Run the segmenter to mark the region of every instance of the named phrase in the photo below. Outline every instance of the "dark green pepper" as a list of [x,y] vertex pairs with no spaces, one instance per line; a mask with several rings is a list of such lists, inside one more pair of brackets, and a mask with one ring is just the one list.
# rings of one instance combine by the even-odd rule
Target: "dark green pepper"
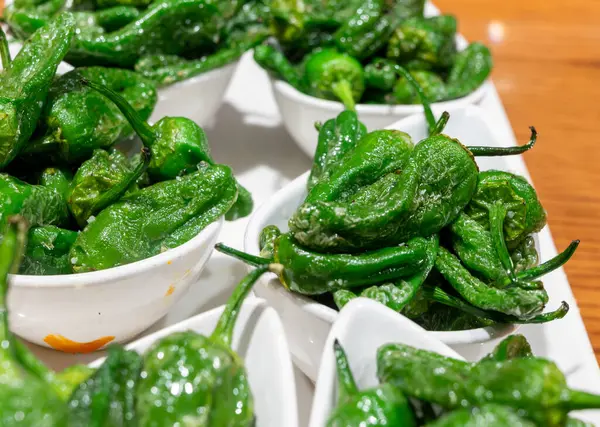
[[319,131],[318,143],[314,157],[313,164],[307,185],[308,191],[323,177],[329,176],[332,172],[333,168],[338,166],[340,161],[347,152],[353,149],[367,132],[364,124],[360,122],[355,112],[351,111],[344,111],[338,115],[335,119],[331,119],[324,123]]
[[244,299],[258,278],[267,271],[277,272],[280,266],[273,264],[256,268],[240,282],[229,299],[212,334],[208,337],[191,331],[173,333],[153,345],[144,356],[144,365],[137,391],[137,411],[140,426],[191,425],[251,427],[255,425],[253,398],[247,379],[247,374],[240,356],[231,349],[234,326]]
[[368,88],[372,88],[388,92],[393,90],[395,84],[398,79],[398,64],[391,60],[383,58],[375,58],[365,66],[365,83]]
[[528,341],[523,335],[518,334],[516,335],[512,335],[502,340],[491,353],[484,357],[482,360],[486,360],[503,361],[516,358],[527,357],[532,357],[533,355],[531,347]]
[[[411,76],[416,80],[422,89],[426,97],[432,102],[438,102],[447,99],[447,89],[445,84],[441,77],[433,72],[420,70],[410,71]],[[405,77],[400,77],[395,83],[391,100],[395,103],[402,104],[417,104],[421,103],[419,96],[410,82]]]
[[137,426],[135,393],[142,368],[142,358],[136,351],[130,351],[118,346],[109,346],[107,357],[100,367],[88,378],[77,386],[68,400],[69,420],[68,425],[72,427],[99,426],[113,427],[130,426]]
[[0,73],[0,169],[4,168],[17,156],[34,132],[37,121],[41,113],[42,107],[58,66],[69,49],[74,33],[73,15],[66,13],[59,16],[44,28],[39,30],[27,41],[11,63]]
[[132,71],[113,68],[91,67],[73,70],[60,77],[52,84],[41,118],[42,126],[38,128],[33,139],[24,151],[31,156],[31,161],[37,161],[41,155],[49,155],[54,162],[77,164],[91,157],[95,149],[108,148],[117,142],[132,135],[133,131],[127,120],[116,106],[104,96],[96,91],[81,84],[81,75],[85,78],[104,85],[121,94],[132,106],[144,121],[149,118],[157,101],[156,88],[149,82]]
[[94,0],[95,3],[98,9],[103,9],[115,6],[133,6],[137,8],[145,8],[151,4],[151,0]]
[[254,60],[264,69],[273,75],[275,78],[280,79],[288,83],[295,88],[302,91],[303,89],[303,84],[300,73],[298,71],[289,61],[282,52],[278,50],[270,44],[262,44],[254,48]]
[[356,10],[355,14],[336,31],[333,36],[333,40],[337,48],[341,51],[357,58],[362,59],[364,47],[359,41],[367,36],[367,35],[380,19],[383,11],[383,0],[364,0]]
[[10,52],[6,35],[2,27],[0,27],[0,65],[2,69],[6,69],[10,67],[12,60]]
[[391,426],[416,427],[415,417],[408,400],[402,392],[390,384],[382,384],[376,387],[365,390],[359,391],[349,366],[346,354],[337,339],[334,342],[334,353],[336,361],[338,380],[338,406],[330,413],[327,423],[327,427],[369,426]]
[[[88,85],[106,97],[116,105],[129,122],[144,144],[151,152],[151,158],[148,170],[149,177],[155,182],[176,178],[182,175],[196,170],[201,162],[205,162],[211,165],[216,165],[211,156],[205,132],[193,121],[187,118],[179,117],[163,117],[152,127],[142,119],[125,99],[105,86],[96,83],[92,81],[83,81]],[[253,207],[253,202],[250,193],[238,183],[238,193],[235,203],[227,214],[226,219],[232,220],[249,215]]]
[[471,43],[466,49],[458,53],[454,59],[454,63],[449,73],[447,81],[448,95],[449,100],[465,96],[472,92],[482,85],[489,76],[493,67],[491,54],[488,48],[482,44],[478,43]]
[[531,235],[524,238],[520,244],[511,252],[511,258],[514,266],[515,272],[519,273],[520,272],[534,267],[539,264],[539,257],[534,239]]
[[45,275],[68,274],[72,273],[72,267],[69,255],[70,249],[77,237],[78,232],[59,228],[54,226],[32,227],[29,232],[27,245],[23,260],[19,272],[20,274],[35,275]]
[[537,427],[536,424],[521,417],[518,410],[505,406],[494,404],[485,404],[480,407],[465,409],[458,409],[442,416],[433,422],[426,424],[426,427]]

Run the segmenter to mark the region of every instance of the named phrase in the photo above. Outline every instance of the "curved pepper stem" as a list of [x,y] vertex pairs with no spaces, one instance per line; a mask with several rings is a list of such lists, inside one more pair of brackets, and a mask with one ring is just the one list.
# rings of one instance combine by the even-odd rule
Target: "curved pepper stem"
[[443,131],[448,121],[450,116],[448,112],[444,111],[441,116],[436,123],[433,131],[430,136],[441,134]]
[[358,388],[352,373],[350,369],[346,354],[338,339],[336,338],[333,346],[336,363],[336,367],[338,378],[338,383],[339,387],[338,394],[338,400],[339,404],[343,403],[349,397],[357,393],[358,393]]
[[240,260],[245,263],[256,267],[271,264],[272,260],[249,254],[230,247],[222,243],[218,243],[215,245],[215,249],[220,252]]
[[2,67],[5,71],[9,67],[12,61],[8,44],[7,38],[5,32],[0,25],[0,58]]
[[231,346],[233,331],[240,309],[244,300],[260,276],[269,271],[280,275],[284,267],[279,264],[270,264],[258,267],[247,275],[237,286],[234,290],[225,307],[211,336],[212,340],[219,341],[228,346]]
[[568,411],[574,410],[591,409],[600,408],[600,395],[590,393],[582,391],[576,390],[569,390],[569,396],[566,405]]
[[506,147],[475,146],[468,146],[467,149],[469,149],[474,156],[488,157],[497,156],[514,155],[518,155],[523,153],[531,149],[535,145],[537,138],[537,132],[534,126],[530,126],[531,135],[528,143],[522,146]]
[[355,102],[352,93],[352,89],[349,82],[347,80],[343,80],[333,84],[331,88],[333,93],[337,96],[344,105],[346,109],[351,111],[355,111]]
[[[413,77],[408,70],[398,65],[395,68],[398,73],[407,80],[417,93],[422,104],[424,109],[424,112],[429,131],[429,135],[435,135],[438,128],[434,115],[431,108],[430,103],[425,94],[422,88],[419,84]],[[445,121],[443,124],[437,133],[440,133],[445,125]]]
[[102,84],[81,77],[80,82],[84,85],[89,87],[99,92],[106,97],[116,105],[138,135],[145,147],[151,147],[157,138],[157,136],[153,129],[146,121],[142,120],[138,113],[136,111],[123,97]]

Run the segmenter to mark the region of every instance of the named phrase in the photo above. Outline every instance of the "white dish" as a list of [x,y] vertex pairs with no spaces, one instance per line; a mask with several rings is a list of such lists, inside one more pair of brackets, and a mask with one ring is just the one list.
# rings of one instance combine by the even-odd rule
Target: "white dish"
[[[285,290],[274,276],[263,276],[255,288],[256,294],[268,300],[273,307],[277,309],[281,316],[287,333],[295,363],[314,381],[318,370],[318,364],[329,329],[339,313],[302,295],[293,294]],[[258,237],[261,231],[266,225],[273,224],[287,231],[287,221],[306,196],[307,172],[278,192],[271,200],[257,210],[251,218],[245,237],[245,251],[254,254],[259,254]],[[475,106],[468,106],[452,113],[444,133],[459,139],[464,145],[502,146],[491,131],[491,125],[480,108]],[[495,327],[449,332],[432,332],[433,335],[459,352],[473,352],[479,343],[485,343],[506,335],[517,329],[516,325],[504,325]],[[427,136],[427,128],[424,115],[418,114],[402,120],[389,127],[407,132],[416,143]],[[477,158],[477,162],[482,170],[493,169],[516,171],[511,157],[491,157],[489,158]],[[436,109],[436,116],[441,112]]]
[[[242,358],[248,373],[248,379],[254,399],[257,427],[297,427],[298,423],[294,373],[283,329],[276,312],[266,305],[265,301],[255,298],[248,298],[241,307],[234,331],[232,347]],[[155,342],[166,336],[176,332],[189,330],[209,336],[213,331],[224,307],[222,306],[176,324],[131,343],[126,347],[142,354]],[[89,365],[97,368],[104,359],[98,359]]]
[[313,401],[309,427],[324,427],[331,412],[337,405],[337,393],[338,385],[337,368],[333,348],[334,339],[338,339],[345,352],[359,390],[375,387],[379,384],[376,373],[376,352],[380,346],[391,343],[401,343],[425,350],[435,352],[448,357],[464,360],[461,356],[412,321],[377,302],[364,298],[358,298],[350,302],[342,309],[329,334],[323,352]]
[[129,340],[165,316],[174,303],[184,295],[192,283],[201,286],[207,283],[197,283],[199,275],[210,256],[223,223],[222,217],[185,244],[160,254],[134,263],[95,272],[49,276],[13,275],[8,299],[11,326],[14,333],[31,342],[70,352],[87,352],[97,350],[109,343]]
[[[323,122],[342,112],[344,108],[340,102],[322,99],[302,93],[284,81],[271,79],[271,83],[274,95],[276,101],[286,129],[301,149],[310,157],[314,155],[318,134],[314,126],[314,122]],[[357,104],[356,111],[368,130],[382,129],[401,119],[417,113],[422,113],[423,109],[421,105],[381,105]],[[466,106],[479,103],[491,82],[487,81],[468,96],[457,99],[432,104],[437,108],[451,112]],[[468,45],[466,39],[460,34],[455,37],[458,50],[464,50]],[[439,10],[428,2],[425,9],[425,16],[432,16],[439,15]]]

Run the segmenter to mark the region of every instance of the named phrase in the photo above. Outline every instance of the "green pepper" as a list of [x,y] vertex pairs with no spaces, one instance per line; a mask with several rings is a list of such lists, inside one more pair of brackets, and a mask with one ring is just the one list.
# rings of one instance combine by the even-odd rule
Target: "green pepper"
[[[216,165],[211,156],[205,132],[193,121],[187,118],[179,117],[163,117],[154,126],[150,126],[139,116],[131,105],[121,96],[108,88],[93,81],[84,81],[84,84],[88,85],[106,97],[117,106],[143,142],[144,146],[149,148],[151,152],[151,158],[148,168],[148,174],[154,182],[176,178],[197,169],[199,163],[205,162],[211,165]],[[238,191],[237,198],[226,217],[229,221],[249,215],[253,207],[251,194],[237,182]]]
[[326,427],[369,426],[391,426],[416,427],[415,417],[408,400],[401,391],[389,384],[382,384],[376,387],[365,390],[359,391],[349,366],[346,355],[337,338],[334,342],[334,350],[338,379],[338,406],[330,413]]
[[[302,294],[316,295],[341,289],[348,289],[382,282],[402,277],[409,277],[421,270],[427,260],[428,239],[416,238],[401,246],[384,248],[358,254],[324,254],[307,250],[294,241],[293,237],[286,233],[278,237],[275,241],[272,259],[284,267],[280,276],[281,283],[288,289]],[[249,255],[221,244],[214,246],[219,251],[238,258],[252,265],[263,265],[271,262],[272,260]]]
[[274,76],[275,78],[280,79],[288,83],[295,88],[302,91],[303,89],[303,83],[299,72],[289,61],[282,52],[269,44],[262,44],[254,48],[254,60],[263,68]]
[[514,267],[516,273],[535,267],[539,264],[539,256],[536,247],[534,238],[531,235],[524,238],[521,242],[511,253],[511,257]]
[[279,268],[276,264],[256,268],[251,272],[238,284],[223,311],[212,334],[208,337],[191,331],[173,333],[154,344],[145,354],[143,368],[137,389],[137,400],[136,407],[140,426],[191,425],[233,426],[248,427],[255,425],[253,396],[248,383],[247,374],[240,356],[231,349],[233,330],[244,299],[260,276],[268,271],[278,272]]
[[9,68],[12,61],[7,38],[4,30],[0,26],[0,66],[4,69]]
[[103,9],[115,6],[133,6],[137,8],[145,8],[151,4],[151,0],[94,0],[95,3],[98,9]]
[[490,74],[493,67],[491,53],[487,47],[479,43],[471,43],[466,49],[458,53],[454,59],[454,63],[449,73],[447,81],[448,95],[449,100],[465,96],[472,92],[484,83]]
[[483,358],[482,360],[486,360],[503,361],[516,358],[527,357],[532,357],[533,355],[531,347],[527,340],[523,335],[518,334],[509,336],[501,341],[492,352]]
[[306,89],[309,95],[325,99],[341,101],[348,110],[355,110],[355,103],[359,101],[364,91],[365,86],[364,81],[364,71],[362,65],[354,58],[348,55],[332,49],[324,49],[313,53],[305,60],[304,81],[303,85]]
[[183,176],[173,180],[163,181],[142,189],[125,197],[101,211],[79,234],[70,252],[74,272],[94,271],[134,262],[160,253],[183,244],[195,236],[208,225],[226,213],[234,203],[237,192],[235,181],[228,166],[200,164],[198,171]]
[[144,121],[149,118],[157,101],[156,88],[149,82],[132,71],[113,68],[91,67],[73,70],[58,78],[52,85],[41,118],[41,124],[32,140],[25,149],[25,153],[31,157],[31,161],[37,161],[41,155],[49,155],[54,162],[59,163],[78,164],[91,157],[95,149],[108,148],[117,142],[132,135],[133,131],[127,120],[116,106],[96,91],[81,85],[81,76],[107,86],[113,90],[119,92],[132,106]]
[[147,168],[150,162],[150,154],[148,149],[141,150],[143,159],[134,169],[124,154],[117,150],[107,151],[98,149],[94,151],[93,156],[82,164],[78,169],[69,188],[67,202],[71,213],[81,228],[84,228],[91,217],[118,200],[128,191],[135,191],[137,181]]
[[487,404],[480,407],[465,409],[458,409],[444,415],[433,422],[426,424],[425,427],[521,427],[536,427],[536,424],[521,417],[518,410],[495,404]]
[[6,302],[8,293],[8,273],[16,273],[19,268],[19,264],[26,240],[27,228],[25,221],[17,217],[12,217],[7,222],[0,244],[0,343],[0,402],[0,425],[5,426],[56,426],[65,425],[66,419],[66,407],[53,388],[29,372],[19,359],[18,347],[24,347],[10,331]]
[[521,416],[537,424],[550,427],[563,426],[570,410],[593,408],[600,408],[600,396],[576,390],[569,389],[564,376],[553,362],[535,357],[516,358],[503,361],[487,360],[472,364],[445,357],[440,355],[401,344],[387,344],[377,350],[377,372],[380,381],[392,384],[408,395],[439,405],[447,409],[478,407],[491,403],[514,407]]
[[70,249],[77,237],[77,232],[60,228],[54,226],[32,227],[29,232],[27,245],[23,260],[19,272],[20,274],[39,275],[71,274],[72,270],[69,254]]
[[356,10],[355,14],[336,31],[333,36],[333,40],[337,48],[341,51],[360,59],[365,46],[359,45],[359,40],[363,38],[376,24],[381,17],[383,10],[383,0],[364,0]]
[[67,52],[74,34],[74,25],[72,15],[65,13],[56,18],[46,27],[38,31],[27,41],[11,63],[0,74],[0,169],[6,167],[19,153],[32,135],[41,112],[42,106],[59,64]]
[[344,155],[355,147],[363,136],[367,133],[365,125],[359,121],[358,117],[354,111],[344,111],[338,115],[335,119],[331,119],[324,123],[319,131],[318,143],[314,157],[313,164],[307,185],[309,191],[315,186],[319,179],[331,175],[333,168],[337,166]]
[[118,346],[109,346],[107,357],[100,367],[88,378],[75,388],[68,402],[69,416],[69,426],[104,426],[108,427],[131,426],[137,426],[135,391],[139,381],[142,368],[142,357],[136,352],[132,350],[128,351]]
[[395,84],[398,79],[398,74],[397,70],[398,64],[391,60],[383,58],[375,58],[365,66],[365,84],[367,88],[372,88],[388,92],[393,90]]
[[[409,72],[411,76],[416,80],[421,87],[426,97],[432,102],[438,102],[447,99],[447,89],[445,84],[441,77],[434,73],[429,71],[419,70]],[[420,103],[419,96],[409,81],[405,77],[400,77],[396,82],[394,87],[392,97],[393,103],[404,104],[416,104]]]
[[259,240],[260,256],[269,259],[273,259],[274,255],[274,251],[275,241],[281,234],[279,228],[273,225],[271,225],[264,228],[260,233]]

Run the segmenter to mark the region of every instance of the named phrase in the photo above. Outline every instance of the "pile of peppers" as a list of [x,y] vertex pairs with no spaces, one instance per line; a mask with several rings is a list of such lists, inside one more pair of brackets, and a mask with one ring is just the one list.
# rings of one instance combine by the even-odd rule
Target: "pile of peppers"
[[323,99],[341,101],[347,109],[353,110],[356,103],[377,104],[419,104],[419,98],[413,87],[398,69],[403,66],[420,83],[429,99],[434,102],[456,99],[467,95],[477,89],[488,77],[492,69],[491,53],[487,47],[477,42],[469,44],[464,50],[458,51],[456,43],[457,22],[454,16],[442,15],[431,17],[424,17],[425,0],[350,0],[345,2],[312,0],[281,1],[272,0],[270,26],[272,39],[256,48],[254,54],[255,61],[276,78],[285,81],[303,93]]
[[71,46],[64,59],[73,66],[80,67],[105,66],[135,71],[158,86],[166,86],[224,66],[237,60],[245,51],[262,42],[269,36],[268,21],[268,6],[261,0],[141,0],[16,0],[6,9],[4,18],[15,37],[24,40],[66,11],[72,14],[75,32]]
[[183,425],[249,427],[254,426],[256,421],[252,391],[248,382],[248,375],[242,359],[231,347],[234,327],[243,301],[259,277],[267,271],[278,271],[279,265],[263,266],[252,271],[238,284],[223,311],[212,334],[207,336],[190,330],[172,333],[157,341],[143,354],[115,345],[109,347],[107,357],[100,366],[94,369],[84,365],[74,365],[61,372],[53,372],[34,356],[27,347],[10,332],[6,303],[9,273],[17,272],[27,236],[27,222],[21,217],[13,216],[7,219],[0,245],[0,424],[5,427],[16,426],[81,427],[94,426],[167,426]]
[[[24,260],[20,265],[20,273],[38,275],[66,274],[101,270],[141,260],[183,244],[221,216],[231,220],[248,215],[254,206],[249,192],[238,184],[229,167],[215,163],[211,156],[206,136],[202,128],[188,118],[164,117],[151,127],[147,122],[157,101],[157,91],[154,82],[131,70],[94,66],[77,68],[61,76],[55,76],[58,65],[71,50],[78,33],[76,15],[64,11],[34,32],[14,59],[10,57],[5,34],[0,28],[0,57],[3,68],[0,72],[0,227],[4,226],[9,216],[20,214],[31,224]],[[129,157],[120,150],[136,134],[144,145],[140,153]]]
[[365,426],[446,427],[593,427],[593,425],[569,416],[571,410],[600,408],[600,395],[569,389],[565,376],[553,362],[533,355],[529,344],[523,335],[513,335],[505,339],[487,356],[475,363],[454,359],[403,344],[385,344],[378,349],[376,354],[378,386],[360,391],[352,374],[347,357],[340,343],[336,339],[334,346],[338,380],[337,405],[328,418],[327,427]]
[[538,135],[532,126],[529,144],[515,147],[468,147],[442,133],[449,116],[446,112],[436,122],[424,91],[407,70],[400,69],[421,98],[425,109],[430,136],[415,145],[409,135],[399,130],[376,130],[368,132],[355,113],[347,110],[319,126],[319,139],[307,187],[307,197],[288,221],[289,231],[283,233],[275,226],[266,226],[260,237],[261,256],[252,256],[220,244],[216,248],[254,266],[276,262],[285,266],[279,280],[287,290],[308,296],[337,310],[358,296],[374,299],[412,319],[428,330],[463,330],[499,324],[543,323],[564,317],[570,308],[564,301],[555,311],[543,312],[549,299],[540,277],[558,268],[570,259],[580,242],[576,241],[556,257],[540,265],[533,235],[546,225],[546,215],[533,187],[521,176],[498,170],[480,171],[474,157],[516,155],[532,148]]

